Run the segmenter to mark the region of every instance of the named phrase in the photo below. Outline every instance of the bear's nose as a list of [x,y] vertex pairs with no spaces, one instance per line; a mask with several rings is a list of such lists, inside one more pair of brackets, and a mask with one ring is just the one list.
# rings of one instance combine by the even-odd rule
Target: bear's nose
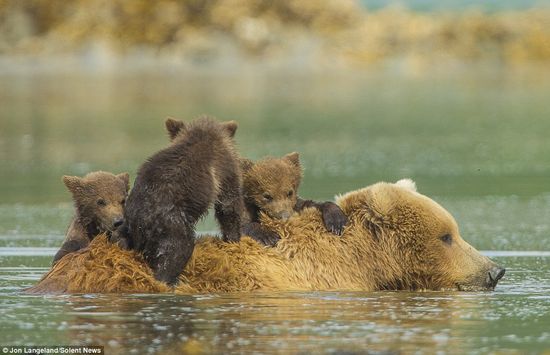
[[504,275],[506,270],[504,269],[506,268],[494,267],[491,269],[490,269],[488,273],[491,280],[495,285]]
[[283,211],[279,213],[279,218],[285,221],[290,217],[290,213],[287,211]]
[[119,218],[115,218],[113,222],[113,226],[116,228],[122,225],[124,221],[125,220],[121,217],[117,217]]

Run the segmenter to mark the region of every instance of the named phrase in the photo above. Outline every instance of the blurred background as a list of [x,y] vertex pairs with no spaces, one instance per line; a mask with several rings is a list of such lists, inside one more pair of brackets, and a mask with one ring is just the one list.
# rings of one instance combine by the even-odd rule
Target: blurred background
[[[324,199],[383,180],[393,181],[407,176],[416,180],[421,192],[437,199],[456,216],[467,239],[483,249],[546,249],[550,208],[550,105],[550,1],[454,1],[416,0],[396,2],[380,0],[202,0],[120,1],[1,0],[0,5],[0,235],[11,236],[52,236],[51,246],[58,244],[72,213],[70,196],[61,182],[62,174],[83,175],[93,170],[128,171],[134,179],[138,165],[168,142],[163,123],[167,116],[190,120],[202,113],[238,121],[237,142],[242,155],[253,159],[299,151],[306,172],[300,192],[304,198]],[[216,229],[215,223],[207,220],[201,229]]]
[[[506,354],[550,353],[550,0],[258,0],[0,0],[0,317],[0,344],[23,345],[42,344],[105,345],[107,353],[327,353],[433,353]],[[165,295],[106,295],[24,296],[20,291],[36,282],[51,265],[52,256],[61,244],[73,212],[71,197],[60,180],[63,174],[82,176],[93,170],[130,173],[133,180],[142,161],[169,143],[163,124],[167,115],[189,121],[201,113],[239,122],[236,138],[241,155],[252,159],[298,151],[306,172],[300,191],[301,197],[321,200],[383,180],[414,179],[420,192],[436,200],[452,213],[460,227],[463,238],[508,269],[495,292],[281,293],[179,296]],[[211,216],[200,223],[199,232],[219,230]]]

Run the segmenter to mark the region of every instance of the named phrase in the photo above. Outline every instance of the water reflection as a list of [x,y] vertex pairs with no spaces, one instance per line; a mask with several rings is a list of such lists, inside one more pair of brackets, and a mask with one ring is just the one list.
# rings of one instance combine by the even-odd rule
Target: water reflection
[[501,257],[496,260],[507,267],[507,274],[494,292],[465,293],[461,292],[337,292],[225,294],[183,296],[169,295],[92,295],[32,296],[19,294],[20,290],[35,283],[44,272],[44,268],[17,267],[13,265],[29,263],[26,259],[10,259],[10,266],[0,268],[0,337],[2,342],[16,345],[71,344],[105,345],[108,354],[143,353],[224,353],[228,352],[291,353],[363,353],[367,350],[377,353],[456,352],[480,353],[508,351],[514,353],[541,351],[550,347],[550,257]]
[[190,348],[207,352],[245,351],[270,351],[291,353],[329,351],[339,352],[382,351],[386,352],[413,351],[420,348],[433,349],[457,346],[464,340],[459,331],[461,327],[480,325],[464,317],[463,308],[475,315],[484,304],[480,300],[463,297],[459,294],[362,293],[319,293],[307,294],[297,293],[293,294],[242,294],[187,297],[137,296],[126,296],[71,297],[67,301],[64,312],[68,315],[67,326],[68,335],[75,343],[104,344],[110,352],[123,352],[133,350],[140,352],[147,351],[175,352]]

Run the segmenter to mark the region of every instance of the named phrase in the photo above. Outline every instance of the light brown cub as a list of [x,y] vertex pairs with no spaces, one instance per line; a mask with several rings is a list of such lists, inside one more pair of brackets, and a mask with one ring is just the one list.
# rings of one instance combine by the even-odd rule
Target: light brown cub
[[288,219],[294,212],[298,212],[307,207],[314,207],[321,211],[324,223],[327,230],[337,235],[341,234],[347,222],[347,218],[338,205],[332,202],[317,202],[310,200],[304,200],[298,197],[298,190],[302,177],[302,171],[298,153],[294,152],[280,158],[268,157],[255,162],[243,158],[241,164],[243,172],[243,194],[246,212],[243,216],[243,233],[267,245],[275,245],[279,239],[278,235],[262,226],[259,221],[260,211],[275,219]]
[[75,206],[75,214],[67,231],[64,243],[54,257],[54,264],[65,255],[86,247],[95,236],[101,233],[110,233],[123,223],[123,209],[129,188],[129,173],[123,173],[116,175],[107,172],[97,171],[88,174],[82,178],[75,176],[63,176],[63,182],[71,193]]

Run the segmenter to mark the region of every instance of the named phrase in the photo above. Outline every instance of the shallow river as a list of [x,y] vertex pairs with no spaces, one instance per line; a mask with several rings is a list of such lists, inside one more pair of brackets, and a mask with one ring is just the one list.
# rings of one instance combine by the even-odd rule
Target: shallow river
[[[486,353],[550,353],[550,125],[550,73],[542,71],[467,70],[458,68],[458,74],[398,72],[317,74],[264,72],[220,75],[206,70],[192,73],[158,71],[109,74],[0,74],[0,341],[0,345],[55,345],[84,344],[105,346],[107,353],[187,352],[330,353]],[[167,143],[162,122],[167,115],[188,119],[203,112],[239,121],[237,140],[241,154],[253,158],[299,151],[306,172],[300,194],[307,198],[330,199],[336,194],[363,187],[380,180],[416,179],[419,191],[437,200],[456,217],[464,239],[508,269],[494,292],[387,292],[365,293],[332,292],[174,296],[142,295],[115,295],[27,296],[20,291],[36,282],[47,269],[55,248],[59,246],[72,212],[70,197],[59,180],[62,174],[80,175],[92,170],[129,171],[132,177],[142,160]],[[199,227],[203,231],[217,228],[209,217]]]

